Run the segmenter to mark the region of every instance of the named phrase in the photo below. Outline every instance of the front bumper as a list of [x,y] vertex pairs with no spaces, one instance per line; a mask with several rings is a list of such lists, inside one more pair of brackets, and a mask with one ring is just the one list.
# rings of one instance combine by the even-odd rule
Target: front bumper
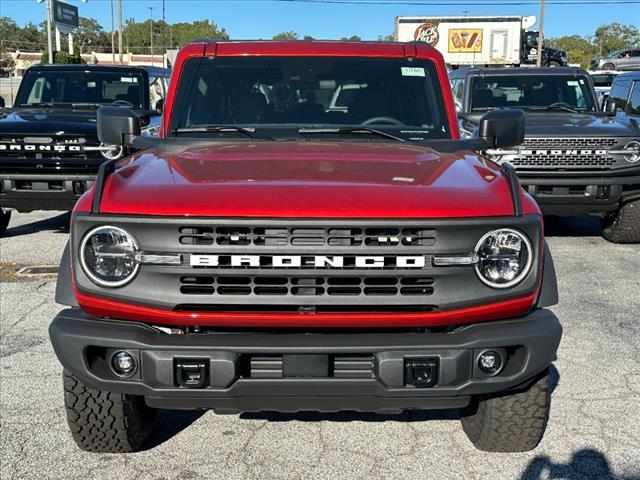
[[[521,387],[554,360],[562,331],[559,321],[550,310],[539,309],[522,318],[472,324],[449,332],[389,332],[338,330],[300,333],[269,331],[168,334],[142,323],[94,318],[77,309],[65,309],[56,316],[49,329],[52,344],[61,364],[91,388],[144,396],[150,407],[188,409],[211,408],[230,411],[334,411],[347,410],[370,411],[396,411],[406,409],[457,408],[467,405],[471,395],[503,391]],[[428,359],[435,362],[435,384],[426,388],[419,388],[407,382],[406,365],[416,359]],[[179,387],[179,363],[184,361],[202,362],[207,380],[202,388]],[[139,370],[129,379],[118,378],[109,367],[110,355],[117,350],[127,350],[137,359]],[[506,363],[499,374],[491,377],[483,374],[477,366],[477,358],[487,347],[503,352]]]
[[640,173],[629,175],[622,175],[611,172],[602,173],[598,176],[541,175],[531,172],[518,172],[519,179],[523,187],[538,203],[544,215],[576,215],[611,212],[617,210],[621,202],[631,198],[640,197]]
[[95,178],[95,174],[68,174],[64,175],[54,174],[0,174],[0,207],[13,208],[20,212],[29,212],[35,210],[71,210],[80,196],[92,186]]

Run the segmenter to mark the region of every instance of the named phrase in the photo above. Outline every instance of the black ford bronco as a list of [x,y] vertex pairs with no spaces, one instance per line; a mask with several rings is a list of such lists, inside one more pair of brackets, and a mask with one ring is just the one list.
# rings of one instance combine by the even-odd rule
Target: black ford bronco
[[142,114],[146,134],[154,134],[158,127],[169,78],[169,71],[162,68],[85,65],[38,65],[28,69],[25,73],[12,108],[0,113],[0,227],[0,235],[7,228],[11,208],[23,213],[37,209],[50,210],[70,210],[78,198],[92,183],[101,163],[106,160],[118,158],[123,155],[122,148],[103,145],[98,141],[96,126],[96,113],[99,106],[112,104],[130,107]]
[[578,68],[521,68],[517,69],[470,69],[451,72],[450,77],[460,119],[461,133],[468,136],[477,136],[479,119],[490,109],[524,109],[526,120],[525,140],[518,148],[486,151],[491,159],[500,163],[508,162],[514,166],[523,186],[538,202],[543,213],[549,215],[570,215],[593,214],[601,216],[604,238],[614,242],[640,242],[640,128],[636,120],[615,115],[615,105],[610,101],[604,111],[600,111],[592,82],[587,72]]

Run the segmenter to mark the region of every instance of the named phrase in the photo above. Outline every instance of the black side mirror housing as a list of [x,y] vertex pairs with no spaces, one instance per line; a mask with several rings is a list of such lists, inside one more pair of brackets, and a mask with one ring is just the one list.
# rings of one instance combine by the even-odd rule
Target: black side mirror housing
[[132,143],[133,139],[141,133],[141,119],[138,114],[131,109],[123,107],[113,106],[101,106],[97,112],[97,127],[98,137],[101,143],[108,145],[128,146]]
[[525,116],[523,110],[516,110],[507,109],[503,110],[493,110],[485,114],[480,120],[478,130],[478,136],[487,143],[487,147],[492,149],[513,147],[519,145],[524,141],[525,131]]
[[611,114],[615,114],[617,112],[617,108],[615,100],[611,98],[607,98],[605,102],[605,106],[604,111]]

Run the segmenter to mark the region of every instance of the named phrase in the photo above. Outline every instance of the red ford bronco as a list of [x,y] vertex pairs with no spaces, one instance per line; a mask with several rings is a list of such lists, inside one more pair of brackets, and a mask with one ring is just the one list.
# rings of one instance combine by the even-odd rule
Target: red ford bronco
[[423,44],[330,42],[229,42],[190,43],[178,56],[158,138],[141,136],[139,114],[125,107],[104,106],[97,115],[101,142],[141,149],[129,157],[103,163],[93,188],[80,198],[73,213],[70,241],[61,264],[55,300],[69,306],[57,315],[50,327],[51,342],[64,369],[65,402],[72,435],[80,448],[101,453],[139,450],[151,430],[155,409],[212,409],[219,412],[264,411],[362,411],[395,412],[410,409],[461,408],[462,426],[475,446],[487,451],[521,451],[535,448],[545,431],[550,406],[550,370],[561,336],[561,324],[547,307],[558,302],[553,262],[544,241],[542,219],[535,201],[521,189],[512,166],[494,164],[474,151],[515,146],[523,139],[524,121],[521,111],[489,111],[479,123],[479,138],[461,140],[445,65],[439,52]]

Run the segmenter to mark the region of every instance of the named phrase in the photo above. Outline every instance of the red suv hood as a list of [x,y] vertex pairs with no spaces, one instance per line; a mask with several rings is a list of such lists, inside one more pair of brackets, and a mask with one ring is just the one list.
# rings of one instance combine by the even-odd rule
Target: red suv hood
[[497,166],[469,151],[443,154],[419,146],[399,143],[325,142],[243,142],[209,143],[171,151],[158,148],[141,152],[126,160],[106,182],[100,209],[102,213],[184,216],[268,217],[417,218],[500,216],[513,215],[513,205],[509,185]]

